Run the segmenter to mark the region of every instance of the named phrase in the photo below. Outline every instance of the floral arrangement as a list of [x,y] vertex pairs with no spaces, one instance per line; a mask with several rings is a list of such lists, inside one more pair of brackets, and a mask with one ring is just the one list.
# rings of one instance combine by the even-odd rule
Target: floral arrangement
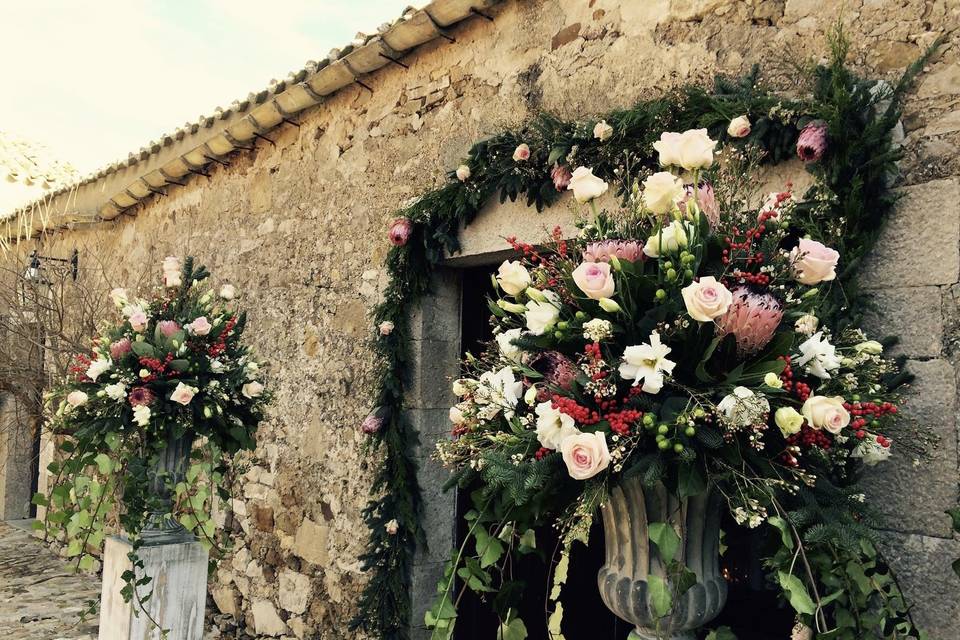
[[[351,626],[390,640],[408,639],[411,614],[409,583],[415,550],[424,539],[414,449],[418,435],[403,415],[409,310],[429,291],[432,270],[460,247],[457,235],[493,197],[519,199],[539,212],[568,191],[586,203],[608,188],[627,206],[624,212],[586,219],[575,242],[552,237],[550,247],[514,246],[522,255],[498,272],[497,348],[469,363],[460,401],[452,413],[458,440],[439,453],[459,472],[453,482],[480,478],[496,501],[512,488],[518,499],[551,483],[568,498],[553,497],[551,518],[566,504],[585,525],[611,482],[628,474],[665,479],[688,492],[721,477],[717,455],[754,436],[742,459],[766,461],[749,493],[776,497],[783,514],[756,498],[741,501],[743,521],[782,529],[784,547],[768,560],[775,576],[815,629],[837,624],[836,638],[855,638],[879,624],[912,627],[909,611],[888,568],[871,542],[870,516],[851,483],[860,467],[888,455],[899,385],[910,379],[855,330],[865,308],[855,275],[897,197],[889,188],[901,152],[890,142],[904,96],[938,42],[909,67],[894,86],[855,75],[846,65],[847,43],[839,26],[830,37],[830,61],[811,66],[790,98],[764,88],[756,69],[738,81],[718,77],[713,87],[687,86],[594,119],[567,121],[548,115],[476,143],[443,184],[404,206],[390,227],[389,284],[374,314],[374,340],[380,373],[370,417],[362,423],[371,449],[384,452],[363,517],[371,533],[361,564],[370,576]],[[510,557],[494,526],[472,510],[470,542],[480,540],[486,559],[459,550],[427,620],[441,638],[453,631],[457,580],[481,591],[495,588],[489,559]],[[718,149],[740,152],[747,168],[800,157],[816,184],[796,198],[787,190],[757,205],[747,194],[755,187],[705,160]],[[531,550],[528,530],[521,524],[503,533],[512,553]],[[499,610],[505,638],[521,638],[523,624],[508,606]],[[771,486],[770,470],[789,469],[781,490]],[[605,408],[590,395],[595,389],[613,394]],[[553,575],[558,585],[564,578],[565,554]],[[525,443],[504,459],[507,440]],[[584,526],[567,528],[569,543]],[[898,448],[915,441],[898,435]],[[856,389],[880,383],[875,393]],[[785,487],[800,487],[788,501]],[[811,571],[797,581],[797,566]],[[503,360],[516,351],[520,362]]]
[[[486,592],[509,580],[496,569],[505,553],[523,553],[537,526],[554,525],[568,543],[584,538],[595,506],[620,479],[639,474],[647,487],[661,483],[682,499],[718,487],[736,523],[753,529],[767,523],[782,547],[772,560],[781,587],[804,623],[825,633],[838,627],[850,603],[830,605],[814,595],[831,576],[818,576],[817,547],[789,526],[815,490],[827,490],[848,503],[844,513],[820,525],[849,527],[861,545],[869,542],[862,496],[850,490],[862,468],[889,458],[897,427],[900,368],[883,354],[884,346],[854,327],[836,328],[821,321],[821,289],[834,281],[843,256],[822,242],[824,234],[793,214],[797,204],[790,190],[768,194],[759,206],[750,206],[742,189],[750,168],[743,152],[726,153],[719,168],[707,129],[663,133],[655,145],[662,171],[623,176],[624,209],[580,218],[578,237],[565,241],[559,228],[542,247],[509,240],[519,259],[503,261],[493,278],[497,296],[490,304],[494,337],[485,352],[462,363],[466,376],[452,385],[459,402],[450,409],[453,438],[437,443],[439,460],[452,468],[461,487],[475,487],[469,540],[453,560],[449,576],[468,574],[463,588]],[[592,202],[610,186],[586,167],[577,167],[567,185],[578,202]],[[447,577],[427,624],[450,631],[453,578]],[[730,123],[730,136],[744,136],[750,121],[741,116]],[[806,132],[821,126],[814,122],[799,135],[798,155],[810,154]],[[862,625],[857,632],[889,633],[884,621]],[[508,598],[499,612],[506,629],[514,623]],[[811,546],[800,563],[791,562],[795,547]]]
[[[217,290],[208,287],[209,272],[190,258],[167,257],[163,262],[163,286],[144,299],[118,288],[109,293],[121,317],[98,335],[89,354],[78,354],[68,380],[47,397],[51,414],[48,426],[59,439],[62,457],[48,468],[55,478],[49,495],[38,494],[33,501],[46,508],[45,520],[37,525],[51,537],[61,539],[80,568],[90,568],[108,530],[120,530],[135,541],[145,527],[166,528],[184,526],[208,545],[217,544],[210,510],[213,486],[225,496],[224,478],[229,469],[226,456],[254,446],[254,436],[270,397],[264,385],[264,368],[242,341],[247,315],[238,308],[236,287],[226,283]],[[159,462],[162,453],[177,440],[185,441],[187,457],[181,478],[165,474]],[[127,598],[133,596],[132,582],[149,578],[128,576]]]

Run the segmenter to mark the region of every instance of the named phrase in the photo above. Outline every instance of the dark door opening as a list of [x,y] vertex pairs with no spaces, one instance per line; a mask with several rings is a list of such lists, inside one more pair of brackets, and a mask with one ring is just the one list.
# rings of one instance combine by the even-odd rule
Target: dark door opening
[[[723,522],[727,549],[720,561],[728,580],[729,594],[726,607],[711,627],[728,625],[740,640],[779,640],[789,637],[794,621],[793,611],[778,599],[776,592],[766,582],[762,569],[762,538],[758,533],[739,527],[728,515]],[[569,639],[625,640],[632,626],[615,616],[602,602],[597,583],[597,574],[604,561],[604,544],[602,524],[598,515],[591,530],[588,546],[574,544],[568,576],[561,597],[564,609],[563,632]],[[484,266],[462,270],[461,331],[461,351],[479,354],[492,335],[486,297],[492,293],[491,266]],[[527,582],[519,612],[528,629],[528,640],[550,640],[547,628],[545,608],[550,587],[549,565],[533,555],[523,557],[513,574]],[[488,602],[468,590],[459,604],[456,640],[475,640],[495,638],[498,622]],[[467,529],[461,516],[470,508],[469,491],[460,491],[457,502],[457,543],[463,542]],[[551,527],[542,527],[537,532],[537,546],[549,554],[557,548],[558,533]]]

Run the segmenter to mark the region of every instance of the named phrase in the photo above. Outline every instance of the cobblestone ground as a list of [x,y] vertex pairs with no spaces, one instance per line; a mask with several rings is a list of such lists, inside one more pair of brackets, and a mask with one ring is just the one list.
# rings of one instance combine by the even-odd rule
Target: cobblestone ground
[[79,615],[88,601],[100,598],[100,579],[94,575],[74,574],[69,564],[53,553],[25,531],[0,522],[0,638],[7,640],[94,640],[97,635],[97,620],[80,622]]

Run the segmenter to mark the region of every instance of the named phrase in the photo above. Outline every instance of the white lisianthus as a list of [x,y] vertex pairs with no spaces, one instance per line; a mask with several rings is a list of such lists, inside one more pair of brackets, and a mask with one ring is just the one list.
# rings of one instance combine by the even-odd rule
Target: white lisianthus
[[107,396],[112,399],[120,402],[126,398],[126,387],[121,381],[104,387],[104,390]]
[[257,381],[251,381],[244,384],[241,389],[241,394],[248,399],[253,399],[262,395],[264,389],[264,385]]
[[525,393],[523,397],[524,403],[528,406],[532,406],[536,399],[538,394],[536,386],[531,385]]
[[560,312],[560,301],[559,297],[555,292],[549,291],[542,291],[547,300],[542,302],[541,301],[531,300],[527,303],[525,315],[527,329],[535,335],[542,335],[554,327],[559,318]]
[[92,362],[91,362],[86,372],[86,376],[93,381],[96,381],[98,377],[110,369],[112,365],[110,360],[98,359]]
[[123,288],[113,288],[109,294],[111,299],[117,308],[123,308],[127,304],[128,300],[128,296],[127,291]]
[[861,458],[866,466],[873,466],[888,459],[891,454],[890,447],[881,445],[874,434],[869,434],[868,437],[861,441],[852,452],[850,456]]
[[230,301],[236,297],[236,289],[234,285],[230,284],[224,284],[219,291],[219,297],[224,300]]
[[768,400],[764,396],[755,394],[750,388],[739,386],[734,388],[733,392],[723,398],[716,408],[729,423],[744,427],[762,423],[770,408]]
[[836,347],[823,338],[823,332],[819,331],[799,345],[800,353],[798,364],[805,367],[808,373],[822,379],[827,379],[831,377],[829,372],[838,368],[842,365],[842,360],[836,353]]
[[871,355],[880,355],[883,351],[883,346],[880,342],[872,340],[868,340],[857,344],[854,348],[859,353],[865,353]]
[[677,205],[676,203],[684,198],[685,192],[682,180],[668,172],[664,171],[653,174],[644,180],[642,198],[644,206],[655,214],[663,215],[672,211]]
[[749,119],[746,115],[741,115],[731,120],[727,129],[727,133],[730,137],[737,138],[747,137],[751,130],[751,123]]
[[687,312],[693,319],[699,322],[709,322],[726,314],[733,300],[732,293],[721,283],[712,276],[705,276],[683,288],[681,292]]
[[486,413],[487,418],[491,418],[502,409],[506,418],[512,418],[523,389],[523,383],[515,378],[511,367],[504,367],[497,371],[489,371],[482,374],[479,379],[475,394],[475,399],[478,404],[488,405],[490,411]]
[[135,423],[139,426],[143,427],[148,426],[152,413],[148,405],[138,405],[133,408],[133,418]]
[[463,424],[466,420],[462,410],[459,405],[455,405],[450,407],[448,414],[449,419],[452,424],[457,425]]
[[682,133],[670,132],[662,133],[660,141],[654,143],[654,148],[659,154],[659,161],[662,166],[678,166],[688,170],[707,168],[713,164],[713,151],[717,142],[710,139],[706,129],[691,129]]
[[469,166],[465,164],[460,164],[456,170],[456,176],[460,182],[464,182],[471,177],[471,170]]
[[792,407],[781,407],[774,413],[774,421],[785,438],[800,431],[804,420],[803,416]]
[[609,139],[613,133],[613,127],[608,124],[604,119],[595,124],[593,131],[594,138],[603,142]]
[[608,184],[600,178],[593,174],[592,169],[585,167],[577,167],[574,171],[567,187],[567,190],[573,190],[575,199],[580,203],[586,203],[604,194],[608,189]]
[[795,323],[795,332],[805,335],[810,336],[817,330],[819,324],[819,320],[816,316],[809,314],[805,314],[798,319]]
[[616,313],[622,310],[619,304],[615,301],[610,298],[600,298],[598,301],[599,306],[605,311],[609,313]]
[[656,258],[664,254],[670,254],[677,253],[681,248],[685,248],[688,243],[688,229],[686,223],[675,220],[669,225],[662,228],[660,232],[649,237],[643,247],[643,251],[647,256]]
[[650,335],[650,342],[639,345],[628,346],[624,351],[623,360],[619,367],[619,375],[625,380],[633,380],[633,386],[643,383],[642,390],[648,393],[655,394],[660,391],[664,383],[664,374],[670,375],[676,363],[665,357],[672,351],[669,347],[661,343],[659,333],[654,330]]
[[225,367],[224,363],[217,359],[210,359],[210,370],[215,373],[220,373],[224,371]]
[[525,267],[518,261],[511,261],[507,260],[500,265],[496,279],[499,285],[507,294],[515,296],[521,293],[529,286],[531,281],[529,273]]
[[768,372],[764,377],[764,384],[769,387],[776,389],[779,389],[783,387],[783,382],[777,374],[773,372]]
[[840,433],[850,422],[850,414],[843,406],[843,398],[838,396],[831,397],[811,395],[803,404],[801,412],[813,429],[824,429],[835,435]]
[[497,306],[507,312],[517,314],[521,314],[526,312],[527,308],[525,305],[517,303],[512,303],[507,301],[503,299],[499,299],[497,302]]
[[88,401],[88,394],[78,390],[75,390],[68,394],[66,398],[67,404],[72,408],[76,408],[85,405]]
[[495,338],[499,350],[501,354],[507,361],[520,362],[522,351],[519,347],[515,346],[512,341],[521,336],[522,330],[519,328],[513,328],[498,334]]
[[534,409],[537,416],[536,425],[537,438],[543,448],[554,450],[558,449],[564,438],[581,432],[576,428],[574,418],[554,408],[549,400],[538,404]]
[[613,325],[608,321],[600,318],[587,321],[583,325],[583,334],[584,338],[593,342],[600,342],[612,336],[613,332]]
[[475,380],[465,379],[461,378],[454,381],[452,385],[452,392],[458,397],[463,397],[469,394],[476,385],[477,384]]

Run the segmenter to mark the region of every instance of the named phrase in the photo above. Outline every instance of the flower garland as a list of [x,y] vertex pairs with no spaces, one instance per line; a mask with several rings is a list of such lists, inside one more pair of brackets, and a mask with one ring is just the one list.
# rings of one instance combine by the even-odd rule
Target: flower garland
[[[847,44],[839,28],[831,40],[831,61],[812,70],[809,98],[785,99],[759,86],[757,68],[739,82],[718,78],[712,91],[690,86],[589,122],[566,122],[544,114],[522,129],[506,132],[475,144],[464,163],[448,174],[447,183],[410,204],[390,227],[389,237],[394,246],[385,261],[390,277],[383,302],[374,311],[376,356],[383,365],[376,384],[375,409],[363,424],[371,450],[383,449],[384,461],[371,486],[372,499],[362,513],[371,535],[361,562],[370,577],[351,625],[390,640],[409,638],[410,612],[409,583],[415,549],[424,538],[419,519],[421,497],[412,453],[418,435],[403,416],[404,373],[409,363],[407,313],[428,292],[432,271],[448,255],[459,251],[458,229],[472,222],[483,205],[499,191],[500,201],[522,197],[539,211],[555,202],[573,183],[587,196],[595,180],[623,185],[622,176],[659,166],[654,146],[659,132],[706,128],[711,138],[773,164],[799,155],[818,183],[792,209],[792,220],[801,229],[817,228],[815,220],[832,220],[831,226],[818,232],[836,239],[833,248],[845,257],[844,268],[836,273],[836,284],[821,294],[820,319],[841,329],[855,322],[862,312],[853,276],[897,198],[887,187],[900,155],[889,137],[900,116],[900,100],[938,43],[906,71],[895,88],[857,77],[845,66]],[[630,196],[621,185],[617,196]],[[892,386],[909,378],[902,373]]]

